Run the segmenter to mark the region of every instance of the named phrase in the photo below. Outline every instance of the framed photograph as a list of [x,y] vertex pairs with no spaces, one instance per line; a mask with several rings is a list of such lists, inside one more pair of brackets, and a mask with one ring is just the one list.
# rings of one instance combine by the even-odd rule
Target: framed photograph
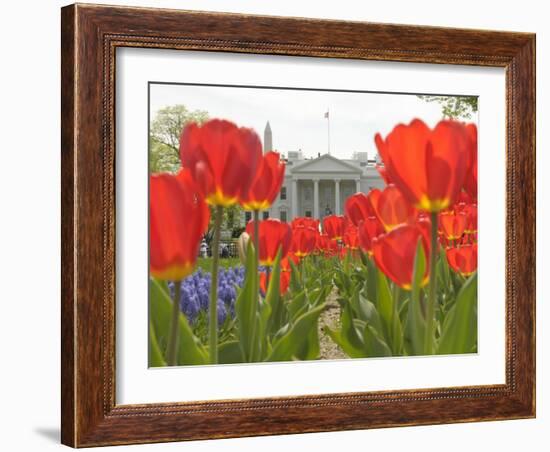
[[78,447],[523,418],[535,417],[535,38],[534,34],[75,4],[62,9],[62,443]]

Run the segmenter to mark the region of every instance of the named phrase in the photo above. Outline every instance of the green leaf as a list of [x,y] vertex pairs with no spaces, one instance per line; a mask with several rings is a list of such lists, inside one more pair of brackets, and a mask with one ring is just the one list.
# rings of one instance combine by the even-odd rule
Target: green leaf
[[275,342],[271,353],[267,360],[270,361],[281,361],[290,360],[294,358],[300,348],[307,339],[312,328],[317,329],[318,319],[325,306],[322,305],[312,309],[298,318],[287,333]]
[[288,304],[288,311],[291,319],[293,320],[303,313],[307,308],[307,301],[306,294],[304,290],[302,290],[294,295],[294,296]]
[[239,340],[243,356],[245,362],[253,362],[255,351],[257,347],[257,343],[255,339],[257,312],[259,303],[259,295],[256,291],[256,284],[257,276],[255,251],[250,241],[248,248],[245,267],[245,279],[243,287],[239,294],[235,303],[235,311],[238,322],[238,328]]
[[218,358],[219,364],[226,364],[243,363],[243,358],[242,353],[239,341],[233,340],[220,344],[218,350]]
[[417,245],[413,270],[413,281],[410,302],[409,302],[405,332],[405,341],[411,355],[421,355],[424,351],[424,342],[426,323],[422,311],[421,301],[420,297],[421,293],[421,285],[426,269],[426,259],[421,240],[419,240]]
[[477,314],[476,310],[477,302],[477,272],[468,278],[458,293],[456,301],[454,305],[446,316],[437,350],[437,354],[446,354],[469,353],[476,349],[477,341]]
[[280,270],[281,250],[280,247],[275,259],[270,276],[270,278],[266,296],[264,302],[270,306],[271,310],[271,315],[269,316],[267,332],[268,331],[273,334],[282,327],[284,316],[284,308],[280,293]]
[[394,325],[393,313],[394,309],[393,304],[392,297],[386,276],[379,270],[377,270],[377,309],[384,325],[385,337],[390,343],[393,336],[393,323]]
[[[377,285],[378,277],[377,279],[378,271],[371,258],[367,258],[367,270],[366,291],[367,299],[373,303],[378,304],[377,289]],[[380,307],[376,306],[377,310]]]
[[351,314],[351,307],[349,303],[346,303],[342,309],[341,324],[342,325],[340,330],[333,330],[326,326],[325,327],[325,331],[338,346],[351,358],[361,358],[368,357],[363,341],[362,332],[358,331]]
[[[162,337],[167,337],[172,314],[172,303],[166,284],[151,277],[150,282],[150,294],[149,298],[150,308],[149,312],[151,321],[158,340]],[[179,320],[178,365],[195,365],[206,364],[208,361],[208,356],[205,349],[194,335],[185,316],[180,313]]]
[[300,278],[300,271],[298,268],[291,259],[288,259],[291,269],[291,274],[290,285],[289,283],[290,288],[293,293],[298,292],[303,289]]
[[301,360],[314,360],[319,357],[320,349],[319,339],[318,328],[311,328],[310,332],[305,342],[298,349],[296,353],[296,357]]
[[369,357],[378,357],[391,356],[392,352],[386,343],[374,327],[368,323],[365,327],[363,336],[365,347],[366,352]]
[[150,320],[149,325],[149,351],[148,355],[149,359],[149,367],[163,367],[167,365],[164,359],[161,351],[157,341],[153,325],[153,324]]
[[370,325],[383,337],[384,331],[383,326],[379,314],[374,305],[374,304],[359,294],[358,300],[358,304],[360,308],[361,315],[359,317]]

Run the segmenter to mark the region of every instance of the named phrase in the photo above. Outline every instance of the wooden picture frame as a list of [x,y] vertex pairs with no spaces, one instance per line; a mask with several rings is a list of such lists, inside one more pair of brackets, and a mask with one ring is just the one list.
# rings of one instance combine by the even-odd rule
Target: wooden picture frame
[[[535,416],[535,34],[442,28],[151,9],[84,5],[62,7],[62,360],[62,443],[75,447],[188,440],[492,420],[528,418]],[[502,67],[506,70],[506,384],[499,385],[317,395],[312,396],[135,405],[115,405],[115,116],[115,51],[119,46],[337,58]]]

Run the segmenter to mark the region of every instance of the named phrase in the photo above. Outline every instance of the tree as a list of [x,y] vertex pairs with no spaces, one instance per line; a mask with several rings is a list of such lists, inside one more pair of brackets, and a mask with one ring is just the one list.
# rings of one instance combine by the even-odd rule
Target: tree
[[201,110],[189,111],[185,105],[179,104],[178,105],[168,106],[163,108],[158,111],[156,116],[151,125],[150,135],[157,141],[162,144],[169,147],[175,151],[178,151],[179,145],[179,140],[183,127],[187,124],[193,122],[201,124],[210,118],[207,111]]
[[473,113],[478,111],[478,96],[444,96],[422,95],[418,95],[417,97],[427,102],[436,102],[441,105],[443,117],[447,119],[470,119]]
[[150,173],[168,172],[173,173],[177,172],[180,167],[180,161],[179,154],[169,147],[159,142],[154,138],[150,136],[149,143],[149,169]]
[[201,110],[189,111],[185,105],[180,104],[166,107],[159,110],[151,124],[149,139],[150,150],[149,157],[150,172],[176,172],[180,165],[179,150],[179,140],[182,130],[189,123],[194,122],[201,124],[208,119],[208,112]]

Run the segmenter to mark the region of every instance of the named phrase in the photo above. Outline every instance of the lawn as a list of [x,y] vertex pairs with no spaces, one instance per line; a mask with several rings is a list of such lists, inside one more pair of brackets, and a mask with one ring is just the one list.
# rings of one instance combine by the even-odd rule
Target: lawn
[[[220,258],[219,263],[220,267],[226,268],[240,266],[241,264],[239,258]],[[202,269],[203,271],[207,272],[211,272],[212,262],[212,258],[198,258],[198,267]]]

